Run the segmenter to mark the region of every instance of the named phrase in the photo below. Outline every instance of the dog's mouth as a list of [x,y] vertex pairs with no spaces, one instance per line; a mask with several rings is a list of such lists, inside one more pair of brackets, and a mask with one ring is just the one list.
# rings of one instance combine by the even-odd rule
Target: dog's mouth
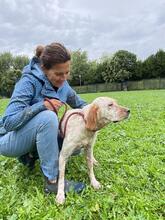
[[118,120],[111,121],[114,123],[117,123],[123,120],[128,119],[129,119],[130,115],[131,114],[127,114],[126,116]]
[[115,121],[112,122],[115,123],[120,122],[117,120]]

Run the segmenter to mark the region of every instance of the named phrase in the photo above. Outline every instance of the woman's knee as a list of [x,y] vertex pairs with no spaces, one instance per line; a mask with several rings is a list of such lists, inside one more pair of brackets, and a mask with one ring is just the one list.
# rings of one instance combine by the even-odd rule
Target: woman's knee
[[38,114],[39,120],[39,124],[42,126],[49,126],[54,128],[58,128],[59,122],[58,123],[58,118],[56,114],[57,113],[53,113],[55,112],[48,110],[44,110],[46,111],[43,111]]

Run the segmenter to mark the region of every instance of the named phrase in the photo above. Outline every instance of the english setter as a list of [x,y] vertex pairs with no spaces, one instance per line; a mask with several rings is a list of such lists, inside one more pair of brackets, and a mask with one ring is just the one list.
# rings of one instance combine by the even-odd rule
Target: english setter
[[[96,189],[99,189],[102,185],[96,180],[93,169],[93,164],[98,162],[94,159],[93,152],[93,146],[96,139],[97,131],[98,131],[109,123],[118,122],[128,118],[130,111],[129,109],[118,105],[114,99],[107,97],[97,97],[92,103],[87,105],[81,109],[73,109],[67,111],[64,117],[61,125],[61,129],[65,135],[61,152],[59,158],[59,169],[58,190],[56,200],[58,204],[63,204],[65,200],[64,185],[64,181],[65,169],[66,163],[69,157],[74,151],[84,147],[86,156],[89,176],[91,185]],[[71,113],[73,115],[70,117]]]

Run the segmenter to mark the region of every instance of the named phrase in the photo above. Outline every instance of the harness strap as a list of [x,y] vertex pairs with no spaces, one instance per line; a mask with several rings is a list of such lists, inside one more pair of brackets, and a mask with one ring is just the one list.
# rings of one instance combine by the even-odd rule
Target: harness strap
[[[66,120],[64,126],[64,133],[62,130],[62,123],[64,118],[67,111],[67,105],[66,103],[61,101],[65,107],[65,110],[63,115],[59,122],[59,128],[61,137],[64,138],[66,133],[66,130],[68,122],[71,116],[77,114],[75,115],[80,115],[83,119],[86,124],[86,121],[83,113],[81,112],[74,112],[69,115]],[[49,102],[53,109],[53,110],[57,115],[58,117],[58,113],[56,109],[52,103],[51,100],[50,100],[47,98],[44,99]],[[93,130],[89,130],[95,132],[99,130],[100,129],[97,129]]]
[[62,127],[61,127],[63,119],[64,119],[65,113],[63,116],[60,121],[59,127],[60,131],[60,134],[62,138],[64,138],[66,133],[66,129],[67,127],[68,121],[71,116],[76,114],[77,116],[77,114],[81,116],[84,120],[85,122],[84,114],[80,112],[75,112],[71,113],[67,118],[64,126],[64,132],[62,131]]

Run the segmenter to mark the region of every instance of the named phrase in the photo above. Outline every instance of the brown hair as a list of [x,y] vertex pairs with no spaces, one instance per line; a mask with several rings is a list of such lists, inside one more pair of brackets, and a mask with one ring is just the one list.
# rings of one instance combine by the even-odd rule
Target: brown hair
[[55,64],[64,63],[70,60],[71,58],[71,56],[69,52],[62,44],[58,43],[52,43],[49,45],[45,46],[45,47],[41,45],[37,46],[35,54],[40,60],[42,65],[47,69],[51,69]]
[[39,59],[44,49],[44,46],[42,45],[38,45],[35,51],[35,57],[36,55]]

